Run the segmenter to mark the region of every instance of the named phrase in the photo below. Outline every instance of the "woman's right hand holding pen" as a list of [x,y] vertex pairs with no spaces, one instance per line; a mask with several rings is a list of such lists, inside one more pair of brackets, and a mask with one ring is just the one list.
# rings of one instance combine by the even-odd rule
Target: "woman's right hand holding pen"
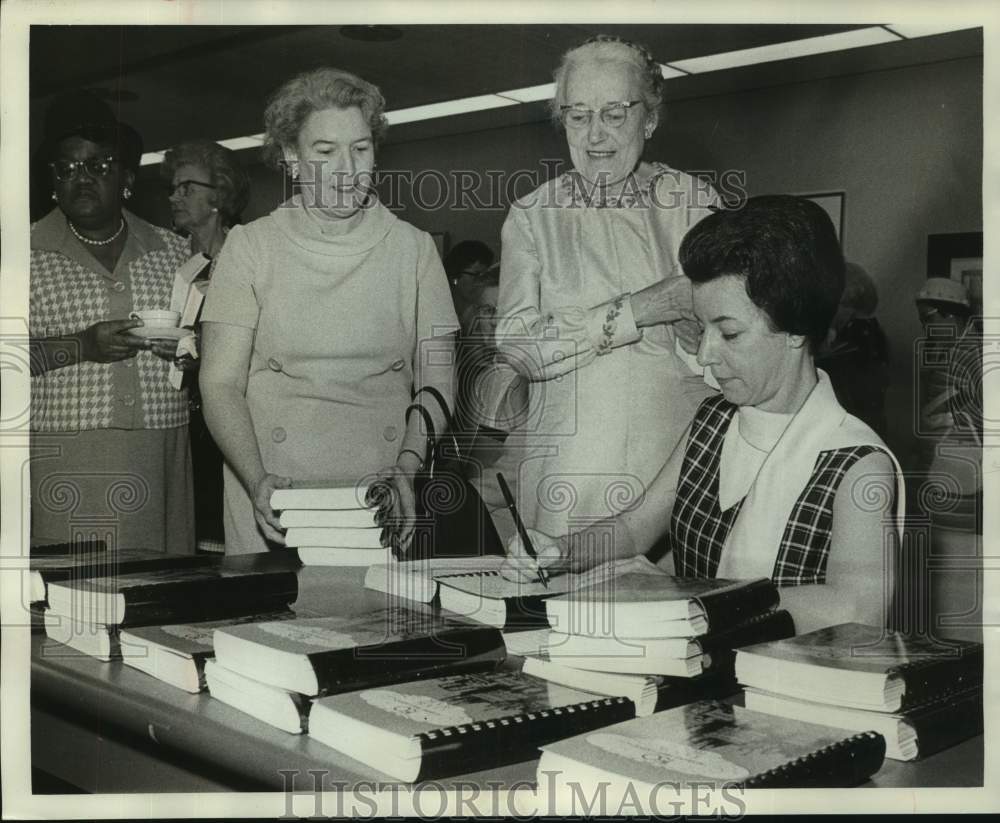
[[506,546],[507,556],[500,569],[500,574],[506,579],[516,582],[539,582],[539,569],[544,569],[549,576],[562,574],[569,570],[569,557],[568,548],[563,539],[554,537],[530,528],[526,530],[538,557],[533,559],[525,549],[521,536],[516,533],[510,538]]

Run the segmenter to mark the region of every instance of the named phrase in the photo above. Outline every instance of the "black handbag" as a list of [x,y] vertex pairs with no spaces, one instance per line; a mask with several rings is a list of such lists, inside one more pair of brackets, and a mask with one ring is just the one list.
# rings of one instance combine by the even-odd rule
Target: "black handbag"
[[[504,549],[489,512],[477,490],[469,481],[480,474],[481,468],[473,456],[475,435],[464,436],[455,431],[454,419],[444,398],[435,387],[422,387],[416,394],[413,402],[406,410],[407,425],[413,412],[421,416],[427,436],[424,466],[413,478],[417,517],[412,541],[403,559],[492,555],[504,555]],[[421,394],[433,397],[442,411],[445,421],[445,433],[438,438],[432,418],[421,401]],[[390,528],[392,549],[398,551],[397,537]]]

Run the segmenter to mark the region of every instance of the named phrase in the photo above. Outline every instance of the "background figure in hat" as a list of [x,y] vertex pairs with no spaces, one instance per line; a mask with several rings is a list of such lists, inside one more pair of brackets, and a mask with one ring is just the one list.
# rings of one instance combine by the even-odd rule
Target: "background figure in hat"
[[[944,489],[950,499],[943,506],[936,495],[933,515],[936,525],[981,531],[982,361],[981,336],[966,287],[959,282],[945,278],[929,278],[916,296],[916,306],[926,336],[919,361],[918,400],[920,406],[919,449],[916,468],[939,490]],[[925,497],[917,493],[918,503]]]
[[109,107],[97,97],[83,90],[57,97],[47,113],[42,151],[47,160],[54,208],[31,228],[30,318],[32,390],[31,499],[32,539],[37,542],[61,542],[96,534],[115,546],[146,547],[166,551],[193,553],[193,504],[186,391],[175,391],[167,380],[177,340],[154,337],[131,312],[169,309],[175,270],[190,256],[186,242],[165,229],[149,224],[122,207],[131,195],[141,152],[140,135],[117,119]]

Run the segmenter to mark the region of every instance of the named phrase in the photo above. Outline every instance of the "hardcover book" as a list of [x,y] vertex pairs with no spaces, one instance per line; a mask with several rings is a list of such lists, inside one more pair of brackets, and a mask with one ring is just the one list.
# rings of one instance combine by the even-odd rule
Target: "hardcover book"
[[943,694],[981,686],[983,681],[983,644],[967,641],[933,642],[925,638],[909,636],[882,628],[855,623],[845,623],[782,640],[741,648],[736,657],[736,674],[743,685],[766,691],[812,701],[879,711],[894,711],[933,699]]
[[294,527],[287,529],[285,536],[286,544],[291,547],[315,547],[357,549],[382,549],[381,541],[382,529],[374,527],[364,528],[310,527]]
[[249,613],[282,610],[295,601],[298,592],[296,571],[275,567],[264,558],[258,561],[255,555],[247,555],[248,560],[237,562],[229,558],[220,565],[189,568],[172,568],[49,584],[48,598],[51,611],[80,621],[98,624],[133,626],[215,619]]
[[281,512],[279,520],[281,526],[285,528],[310,527],[315,528],[334,528],[351,529],[364,528],[368,529],[381,528],[381,524],[377,522],[378,509],[287,509]]
[[366,499],[369,489],[368,485],[347,485],[321,488],[298,488],[276,489],[272,494],[270,503],[273,509],[280,511],[289,509],[336,510],[367,509],[375,508],[367,504]]
[[644,558],[630,558],[629,560],[602,564],[582,573],[553,575],[546,585],[538,581],[512,581],[502,577],[498,571],[484,571],[472,574],[445,576],[438,578],[441,607],[472,620],[508,630],[542,627],[548,623],[546,604],[551,598],[577,590],[587,590],[591,587],[603,589],[611,579],[669,580],[670,576]]
[[547,652],[551,660],[571,666],[595,670],[693,677],[710,668],[732,668],[734,649],[747,644],[789,637],[794,634],[794,624],[789,612],[781,610],[756,616],[726,630],[698,637],[634,638],[596,637],[564,634],[554,630],[550,631]]
[[[50,609],[46,609],[43,616],[45,635],[51,640],[66,646],[76,651],[105,662],[120,658],[118,627],[76,621],[67,616],[53,613]],[[62,652],[51,648],[46,648],[45,655],[56,655]]]
[[773,582],[764,578],[753,580],[708,579],[624,574],[546,601],[545,606],[549,624],[555,629],[568,634],[624,638],[665,637],[689,637],[721,631],[774,608],[779,604],[779,594]]
[[77,580],[143,571],[171,568],[190,568],[210,565],[213,559],[209,556],[171,554],[139,548],[120,548],[110,552],[103,541],[88,541],[83,543],[31,547],[29,565],[31,570],[29,582],[31,603],[46,601],[48,583],[69,580]]
[[910,761],[925,757],[982,733],[984,728],[982,688],[975,688],[967,691],[951,694],[913,707],[904,712],[881,712],[817,703],[752,689],[745,690],[745,705],[749,709],[792,719],[812,722],[855,731],[873,730],[885,736],[887,748],[886,755],[890,759]]
[[453,576],[492,574],[498,572],[505,558],[497,556],[435,558],[385,563],[371,566],[365,576],[364,584],[366,588],[410,600],[426,603],[434,601],[438,594],[439,581]]
[[206,662],[214,656],[212,640],[215,629],[245,623],[280,621],[295,618],[294,612],[286,610],[197,623],[142,627],[120,631],[119,638],[122,662],[171,685],[192,693],[197,693],[205,688],[204,670]]
[[[857,733],[786,719],[714,701],[700,701],[643,718],[627,721],[544,746],[538,769],[539,791],[571,782],[590,794],[602,784],[620,789],[627,785],[636,798],[656,798],[656,785],[696,783],[704,789],[709,785],[748,788],[810,788],[855,786],[879,770],[885,755],[885,739],[873,731]],[[643,812],[657,812],[657,808],[643,808]]]
[[220,701],[235,709],[291,734],[301,734],[308,731],[309,714],[312,704],[309,698],[304,695],[259,682],[227,669],[211,659],[205,662],[205,679],[211,697]]
[[635,716],[633,703],[623,697],[600,697],[541,680],[513,670],[488,673],[454,675],[318,699],[312,711],[309,736],[398,779],[410,782],[476,771],[533,758],[539,745]]
[[300,562],[305,566],[370,567],[374,565],[384,564],[392,559],[391,549],[377,548],[348,548],[317,546],[303,546],[295,549]]
[[505,648],[499,631],[391,606],[360,615],[303,619],[228,627],[215,631],[213,644],[219,664],[255,680],[310,696],[323,695],[454,672],[493,669],[505,659]]

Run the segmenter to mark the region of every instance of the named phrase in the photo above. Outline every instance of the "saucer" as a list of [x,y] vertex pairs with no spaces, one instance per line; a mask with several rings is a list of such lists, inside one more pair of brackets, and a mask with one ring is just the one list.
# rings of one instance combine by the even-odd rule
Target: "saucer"
[[179,340],[193,333],[190,329],[185,328],[171,327],[142,326],[128,330],[133,334],[139,337],[155,340]]

